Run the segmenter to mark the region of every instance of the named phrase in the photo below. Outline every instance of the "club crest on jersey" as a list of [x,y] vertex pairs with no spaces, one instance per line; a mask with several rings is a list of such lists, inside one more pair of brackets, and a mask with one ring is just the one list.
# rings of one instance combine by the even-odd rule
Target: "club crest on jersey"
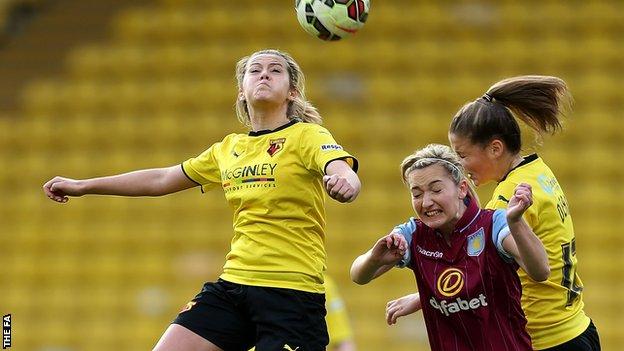
[[280,138],[278,139],[273,139],[269,140],[270,145],[268,149],[267,150],[268,154],[272,157],[281,150],[283,149],[283,145],[286,139],[284,138]]
[[479,256],[483,251],[485,247],[485,233],[483,228],[480,228],[479,230],[472,234],[467,237],[467,254],[470,256]]

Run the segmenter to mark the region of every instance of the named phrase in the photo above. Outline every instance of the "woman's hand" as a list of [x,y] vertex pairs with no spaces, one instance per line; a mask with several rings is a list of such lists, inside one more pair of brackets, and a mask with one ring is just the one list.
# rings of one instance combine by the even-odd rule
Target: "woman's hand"
[[387,303],[386,310],[386,320],[388,325],[396,324],[398,318],[404,316],[411,314],[420,310],[422,306],[419,293],[409,294],[398,299],[392,300]]
[[361,187],[361,183],[357,175],[346,161],[340,159],[329,162],[326,168],[326,174],[323,178],[323,184],[328,195],[332,198],[342,203],[354,201],[360,192]]
[[532,190],[530,185],[525,183],[521,183],[515,188],[514,193],[508,204],[506,217],[508,223],[514,223],[520,220],[525,211],[531,206],[533,202],[532,197]]
[[68,202],[70,196],[81,196],[85,194],[81,186],[81,181],[57,176],[47,182],[43,185],[43,189],[46,196],[52,200],[60,203],[64,203]]
[[352,202],[357,196],[359,191],[352,185],[346,177],[341,176],[337,174],[331,175],[332,176],[327,175],[323,177],[324,186],[329,196],[334,199],[340,202]]
[[361,285],[366,284],[389,270],[401,260],[405,254],[408,248],[407,240],[400,234],[396,232],[392,232],[378,240],[371,249],[356,258],[353,263],[350,272],[351,277],[354,282]]
[[402,259],[408,249],[408,245],[406,239],[402,235],[395,232],[393,232],[379,239],[375,244],[371,250],[371,260],[380,265],[395,265]]

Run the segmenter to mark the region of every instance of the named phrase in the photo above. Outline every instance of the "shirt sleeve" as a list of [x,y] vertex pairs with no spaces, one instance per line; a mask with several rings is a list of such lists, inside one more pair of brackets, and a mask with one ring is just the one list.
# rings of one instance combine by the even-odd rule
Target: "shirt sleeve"
[[318,125],[314,125],[313,127],[309,128],[302,133],[301,144],[302,159],[307,168],[318,172],[323,175],[325,174],[325,169],[328,163],[334,160],[341,159],[348,163],[355,172],[358,168],[358,162],[354,157],[344,150],[342,146],[338,144],[328,130]]
[[510,234],[510,230],[507,223],[506,218],[506,210],[498,209],[494,211],[492,219],[493,223],[492,226],[492,240],[501,256],[507,261],[513,261],[513,257],[508,253],[505,250],[502,245],[503,240]]
[[411,251],[410,249],[413,237],[413,233],[414,233],[417,227],[416,225],[415,218],[412,217],[406,222],[398,225],[394,227],[393,232],[396,232],[402,235],[407,241],[408,249],[401,260],[395,265],[400,268],[404,268],[408,266],[411,262]]
[[186,176],[193,181],[202,186],[202,191],[204,188],[209,189],[221,183],[221,178],[220,171],[216,155],[222,143],[216,143],[196,157],[188,159],[182,163],[182,168]]

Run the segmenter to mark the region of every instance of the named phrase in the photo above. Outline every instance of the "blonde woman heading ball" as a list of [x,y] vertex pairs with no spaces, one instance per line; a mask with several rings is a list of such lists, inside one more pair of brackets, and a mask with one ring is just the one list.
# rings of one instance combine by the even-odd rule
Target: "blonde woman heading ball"
[[258,351],[281,350],[324,350],[328,342],[325,314],[323,275],[325,268],[325,217],[324,192],[339,202],[352,202],[360,192],[360,182],[356,174],[357,161],[336,142],[328,130],[320,126],[321,118],[316,109],[305,100],[303,72],[289,54],[275,50],[262,50],[242,59],[237,63],[238,98],[236,107],[239,119],[250,128],[249,134],[230,134],[199,155],[171,167],[142,170],[113,176],[80,180],[58,177],[53,178],[44,185],[45,194],[54,201],[66,203],[70,197],[91,194],[131,196],[160,196],[199,186],[205,189],[221,187],[234,213],[234,237],[219,281],[206,283],[201,291],[183,310],[164,333],[154,351],[245,351],[255,346]]

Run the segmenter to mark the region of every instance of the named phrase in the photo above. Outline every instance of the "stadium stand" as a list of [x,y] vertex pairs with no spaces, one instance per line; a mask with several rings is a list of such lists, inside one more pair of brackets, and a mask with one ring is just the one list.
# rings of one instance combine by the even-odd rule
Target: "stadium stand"
[[395,271],[366,287],[356,286],[347,279],[351,261],[377,238],[411,215],[409,195],[399,180],[398,164],[409,152],[430,142],[444,142],[451,116],[463,102],[479,97],[487,86],[503,77],[522,74],[547,74],[560,76],[568,82],[577,102],[562,134],[544,138],[540,153],[553,167],[567,193],[575,221],[580,274],[584,282],[586,310],[599,328],[604,350],[614,350],[624,343],[620,302],[624,279],[622,182],[624,170],[618,160],[624,149],[624,130],[622,126],[624,55],[621,35],[624,31],[624,5],[619,1],[563,2],[551,0],[484,2],[373,1],[369,22],[359,34],[339,43],[323,43],[299,30],[291,3],[280,0],[201,1],[197,0],[125,1],[60,1],[67,8],[50,7],[14,45],[0,50],[0,62],[13,62],[12,71],[0,64],[2,114],[0,118],[0,188],[6,199],[0,205],[0,237],[2,277],[1,312],[15,315],[14,344],[18,350],[61,351],[139,350],[151,348],[172,318],[204,281],[217,278],[231,237],[230,213],[219,190],[202,194],[194,190],[159,199],[81,198],[62,206],[47,200],[40,189],[44,181],[57,174],[78,178],[179,163],[233,131],[245,132],[233,114],[235,95],[234,64],[240,57],[267,46],[290,51],[306,72],[308,93],[337,139],[360,159],[363,190],[355,204],[344,206],[328,201],[328,269],[336,279],[351,313],[356,340],[362,351],[429,349],[420,315],[402,319],[397,326],[386,327],[384,317],[385,302],[416,289],[411,271]]

